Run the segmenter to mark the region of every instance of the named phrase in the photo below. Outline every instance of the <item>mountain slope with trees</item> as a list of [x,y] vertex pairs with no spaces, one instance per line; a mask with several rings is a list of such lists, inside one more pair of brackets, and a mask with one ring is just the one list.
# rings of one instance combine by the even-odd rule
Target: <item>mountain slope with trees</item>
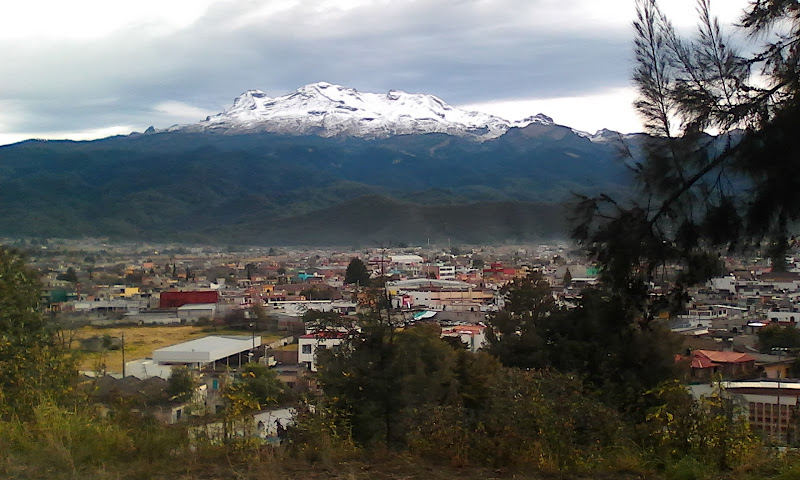
[[[0,198],[5,214],[0,219],[0,233],[8,235],[85,236],[295,244],[350,243],[367,231],[383,232],[385,238],[401,237],[408,241],[423,242],[429,238],[490,242],[563,236],[564,225],[554,225],[550,218],[564,216],[559,206],[574,191],[595,192],[625,188],[626,169],[613,142],[593,142],[564,126],[534,124],[482,143],[443,134],[409,135],[373,140],[268,134],[224,135],[173,132],[117,137],[88,142],[30,141],[0,148]],[[340,222],[322,225],[331,216],[339,216]],[[326,236],[329,229],[341,226],[338,234]],[[468,218],[483,226],[478,230]]]
[[[719,254],[745,247],[761,247],[772,260],[774,270],[783,269],[793,227],[800,219],[800,202],[796,193],[800,187],[800,145],[795,134],[800,120],[800,6],[793,0],[754,0],[743,16],[741,24],[749,38],[763,45],[752,56],[739,52],[712,15],[710,0],[698,1],[699,23],[696,35],[688,39],[679,37],[654,0],[638,0],[635,47],[636,63],[633,78],[640,92],[636,106],[645,121],[648,136],[643,144],[642,159],[633,169],[638,189],[630,198],[614,193],[584,196],[578,208],[579,224],[572,233],[588,247],[602,265],[604,280],[623,292],[645,294],[644,285],[658,275],[660,266],[676,262],[684,267],[675,291],[713,275]],[[715,139],[706,135],[708,129],[720,132]]]

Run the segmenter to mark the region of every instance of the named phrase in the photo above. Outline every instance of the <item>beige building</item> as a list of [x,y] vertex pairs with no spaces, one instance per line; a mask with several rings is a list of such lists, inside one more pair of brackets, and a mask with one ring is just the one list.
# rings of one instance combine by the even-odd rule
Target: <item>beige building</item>
[[472,310],[477,311],[484,305],[491,303],[495,295],[493,290],[479,288],[472,284],[460,281],[428,279],[412,279],[388,283],[387,287],[393,303],[397,308],[408,307],[419,307],[434,310],[468,311]]
[[749,423],[752,429],[762,432],[765,438],[781,444],[788,443],[794,444],[800,441],[800,436],[798,430],[798,397],[800,397],[800,382],[793,379],[771,380],[757,380],[730,382],[725,383],[725,394],[740,401],[741,405],[746,405]]

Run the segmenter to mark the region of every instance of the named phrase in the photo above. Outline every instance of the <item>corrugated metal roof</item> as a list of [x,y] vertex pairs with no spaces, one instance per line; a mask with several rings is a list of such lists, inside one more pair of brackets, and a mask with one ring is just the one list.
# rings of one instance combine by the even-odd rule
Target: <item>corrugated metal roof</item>
[[710,368],[720,366],[719,364],[713,362],[706,357],[702,356],[693,356],[691,364],[691,368],[699,368],[701,369],[706,368]]
[[717,363],[740,363],[752,361],[755,361],[755,358],[745,353],[721,351],[705,350],[695,350],[692,355],[696,357],[700,355],[704,356],[712,362]]
[[161,348],[153,351],[153,359],[162,363],[210,363],[251,349],[261,345],[261,336],[209,336]]

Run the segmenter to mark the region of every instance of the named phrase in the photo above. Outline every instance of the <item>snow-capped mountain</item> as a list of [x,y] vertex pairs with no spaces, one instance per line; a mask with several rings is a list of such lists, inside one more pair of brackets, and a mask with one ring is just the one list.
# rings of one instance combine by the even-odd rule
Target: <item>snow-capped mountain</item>
[[340,136],[353,136],[367,138],[381,138],[395,135],[433,133],[442,133],[485,140],[498,137],[513,127],[523,127],[533,123],[554,125],[551,118],[540,114],[515,123],[493,115],[456,108],[431,95],[392,90],[385,94],[365,93],[349,88],[321,82],[304,86],[287,95],[273,98],[258,90],[250,90],[237,97],[231,107],[196,124],[172,126],[168,131],[237,133],[268,132],[298,135],[311,134],[325,137]]

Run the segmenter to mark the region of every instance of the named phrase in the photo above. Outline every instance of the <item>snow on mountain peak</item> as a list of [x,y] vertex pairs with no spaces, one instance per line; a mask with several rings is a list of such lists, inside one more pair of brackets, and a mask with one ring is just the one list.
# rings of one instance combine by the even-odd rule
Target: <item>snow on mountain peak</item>
[[485,113],[455,108],[433,95],[390,90],[385,94],[360,92],[354,89],[324,82],[318,82],[303,86],[291,93],[273,98],[259,90],[249,90],[235,99],[231,107],[196,124],[172,126],[169,131],[212,131],[226,133],[268,132],[301,135],[313,134],[325,137],[338,136],[352,136],[368,138],[379,138],[403,134],[442,133],[484,140],[498,137],[513,127],[525,126],[532,123],[555,125],[551,117],[539,114],[518,122],[510,122],[502,118]]
[[552,118],[542,113],[540,113],[535,115],[531,116],[517,122],[517,123],[526,124],[536,123],[548,125],[554,125],[555,123]]
[[232,108],[238,108],[253,109],[257,108],[257,99],[263,99],[268,98],[266,94],[259,90],[249,90],[244,93],[235,99]]

